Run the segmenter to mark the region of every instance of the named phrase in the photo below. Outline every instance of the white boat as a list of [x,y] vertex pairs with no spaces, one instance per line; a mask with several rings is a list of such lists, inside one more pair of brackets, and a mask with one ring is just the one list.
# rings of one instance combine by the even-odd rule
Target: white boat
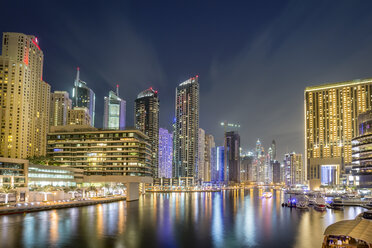
[[301,196],[300,195],[297,199],[297,202],[296,207],[300,209],[308,209],[309,207],[308,208],[309,202],[309,198],[305,195]]
[[335,198],[333,201],[333,205],[346,206],[358,206],[363,205],[369,202],[359,198]]
[[314,208],[317,210],[322,211],[326,210],[326,203],[324,198],[322,197],[318,197],[317,199],[316,197],[314,204]]
[[272,197],[272,193],[270,192],[263,192],[262,197],[267,198],[271,198]]

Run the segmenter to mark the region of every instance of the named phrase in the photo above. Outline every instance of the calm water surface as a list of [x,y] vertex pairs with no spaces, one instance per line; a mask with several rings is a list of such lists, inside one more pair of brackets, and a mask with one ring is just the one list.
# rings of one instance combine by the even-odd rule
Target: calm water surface
[[364,209],[354,207],[346,208],[342,211],[328,209],[325,213],[311,209],[307,211],[280,207],[285,195],[280,191],[273,191],[273,199],[261,199],[262,191],[257,189],[207,193],[176,193],[146,194],[137,202],[119,202],[76,208],[30,213],[23,215],[16,215],[0,216],[0,247],[153,247],[297,247],[306,248],[321,247],[324,229],[330,224],[343,219],[352,219]]

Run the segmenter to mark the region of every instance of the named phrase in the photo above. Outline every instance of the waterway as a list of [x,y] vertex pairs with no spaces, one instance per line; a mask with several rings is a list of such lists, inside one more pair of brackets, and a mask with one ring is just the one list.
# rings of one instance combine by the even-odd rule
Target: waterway
[[349,207],[342,211],[328,209],[324,212],[319,212],[313,209],[303,210],[286,208],[281,206],[286,196],[280,190],[272,190],[274,196],[270,199],[262,198],[262,190],[256,189],[246,189],[217,192],[173,193],[151,193],[141,196],[140,200],[135,202],[127,202],[123,201],[105,204],[90,206],[13,215],[0,216],[0,247],[127,247],[281,247],[297,247],[306,248],[321,247],[324,229],[330,224],[343,219],[352,219],[364,210],[358,207]]

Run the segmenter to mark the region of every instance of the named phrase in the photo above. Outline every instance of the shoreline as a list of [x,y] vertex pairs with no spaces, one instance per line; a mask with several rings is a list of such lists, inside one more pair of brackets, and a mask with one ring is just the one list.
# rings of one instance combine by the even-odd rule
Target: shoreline
[[95,205],[103,203],[109,203],[119,201],[126,200],[126,196],[122,196],[124,197],[115,197],[99,199],[82,201],[78,201],[74,202],[74,201],[62,203],[46,205],[42,204],[38,205],[27,206],[15,207],[0,208],[0,216],[3,215],[19,214],[26,213],[51,210],[67,208],[80,207],[92,205]]

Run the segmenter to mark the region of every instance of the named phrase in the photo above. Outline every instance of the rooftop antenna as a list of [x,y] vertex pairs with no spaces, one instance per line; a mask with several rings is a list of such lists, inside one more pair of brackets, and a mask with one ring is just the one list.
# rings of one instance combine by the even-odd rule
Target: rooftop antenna
[[119,96],[119,84],[117,84],[116,87],[116,94],[118,98]]
[[76,79],[77,83],[80,79],[80,69],[81,68],[77,67],[77,72]]

